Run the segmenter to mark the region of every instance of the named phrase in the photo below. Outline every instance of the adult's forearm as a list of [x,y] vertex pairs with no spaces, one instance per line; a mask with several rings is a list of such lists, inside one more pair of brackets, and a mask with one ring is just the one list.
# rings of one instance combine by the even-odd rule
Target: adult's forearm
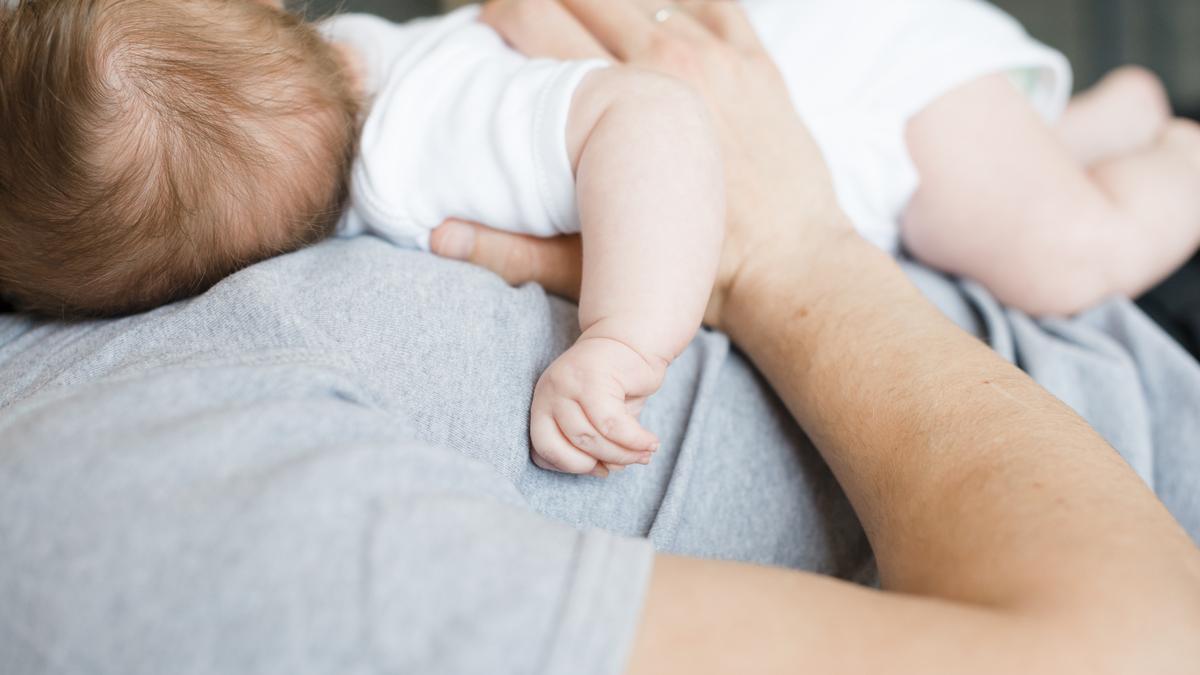
[[725,300],[721,323],[766,375],[832,466],[872,539],[886,589],[901,593],[879,593],[806,574],[685,559],[661,559],[657,564],[630,669],[634,673],[804,672],[979,673],[1190,673],[1200,658],[1200,564],[1189,540],[1122,461],[1078,417],[985,347],[953,326],[919,295],[893,261],[843,228],[805,230],[804,241],[784,241],[753,251]]
[[[730,333],[767,376],[826,458],[845,488],[870,535],[887,588],[994,606],[1043,606],[1057,610],[1076,602],[1096,603],[1104,598],[1128,612],[1138,597],[1152,605],[1180,589],[1200,589],[1200,564],[1193,544],[1114,451],[1073,412],[973,338],[958,330],[919,295],[892,261],[853,235],[836,235],[831,242],[809,242],[809,257],[788,262],[764,260],[748,269],[732,292],[726,311]],[[1123,588],[1096,593],[1104,580],[1122,579]]]

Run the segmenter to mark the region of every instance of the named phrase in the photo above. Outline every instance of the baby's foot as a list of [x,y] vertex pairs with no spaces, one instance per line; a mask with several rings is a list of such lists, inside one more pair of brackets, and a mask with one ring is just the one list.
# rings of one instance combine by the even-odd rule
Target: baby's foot
[[1162,147],[1174,150],[1193,164],[1200,173],[1200,123],[1184,118],[1175,118],[1169,122],[1162,135],[1159,142]]
[[581,338],[575,345],[556,360],[542,375],[535,390],[531,413],[530,429],[533,446],[533,461],[542,468],[575,474],[607,475],[610,468],[647,463],[659,446],[657,437],[642,427],[637,417],[647,397],[658,389],[665,373],[665,366],[656,365],[622,342],[605,338]]
[[1125,66],[1112,71],[1091,88],[1074,97],[1059,123],[1060,135],[1072,152],[1084,165],[1089,166],[1099,161],[1131,153],[1151,146],[1160,135],[1171,117],[1172,112],[1166,88],[1159,77],[1151,71],[1137,66]]

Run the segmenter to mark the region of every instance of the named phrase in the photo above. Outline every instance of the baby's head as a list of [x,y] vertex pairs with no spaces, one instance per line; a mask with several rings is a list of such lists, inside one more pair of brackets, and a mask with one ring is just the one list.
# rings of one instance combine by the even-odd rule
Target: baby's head
[[59,316],[114,315],[140,311],[201,292],[238,268],[319,240],[331,233],[343,201],[356,138],[357,103],[339,54],[308,25],[264,0],[23,0],[13,9],[0,9],[0,292],[21,309]]

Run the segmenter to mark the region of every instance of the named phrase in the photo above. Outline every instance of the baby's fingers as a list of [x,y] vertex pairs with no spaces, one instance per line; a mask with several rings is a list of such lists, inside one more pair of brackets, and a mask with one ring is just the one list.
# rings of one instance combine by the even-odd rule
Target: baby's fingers
[[636,451],[617,445],[600,433],[593,425],[577,402],[563,398],[554,405],[554,417],[561,432],[572,445],[600,461],[609,465],[623,466],[649,463],[650,453],[644,450]]
[[638,452],[656,452],[659,446],[659,441],[656,435],[645,429],[630,411],[624,401],[604,395],[582,397],[580,404],[588,419],[601,435],[616,445]]
[[[535,455],[534,460],[538,466],[570,474],[593,474],[599,465],[596,459],[575,447],[567,440],[552,417],[544,413],[536,413],[531,416],[530,429],[531,439]],[[541,461],[536,461],[540,457]]]

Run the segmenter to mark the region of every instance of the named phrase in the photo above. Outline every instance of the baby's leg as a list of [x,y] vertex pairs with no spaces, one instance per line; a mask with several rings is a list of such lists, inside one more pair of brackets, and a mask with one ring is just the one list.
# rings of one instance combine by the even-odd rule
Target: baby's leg
[[1150,146],[1159,138],[1173,115],[1167,92],[1160,79],[1153,73],[1140,67],[1130,66],[1114,70],[1093,87],[1073,99],[1057,126],[1059,136],[1074,156],[1084,164],[1089,166],[1101,160],[1140,151]]
[[1200,243],[1200,134],[1188,123],[1176,122],[1148,148],[1086,168],[1004,75],[995,75],[976,81],[944,96],[911,120],[906,138],[923,183],[904,217],[903,238],[912,254],[932,266],[981,281],[1004,302],[1034,314],[1065,314],[1079,311],[1112,294],[1137,295],[1185,261]]

